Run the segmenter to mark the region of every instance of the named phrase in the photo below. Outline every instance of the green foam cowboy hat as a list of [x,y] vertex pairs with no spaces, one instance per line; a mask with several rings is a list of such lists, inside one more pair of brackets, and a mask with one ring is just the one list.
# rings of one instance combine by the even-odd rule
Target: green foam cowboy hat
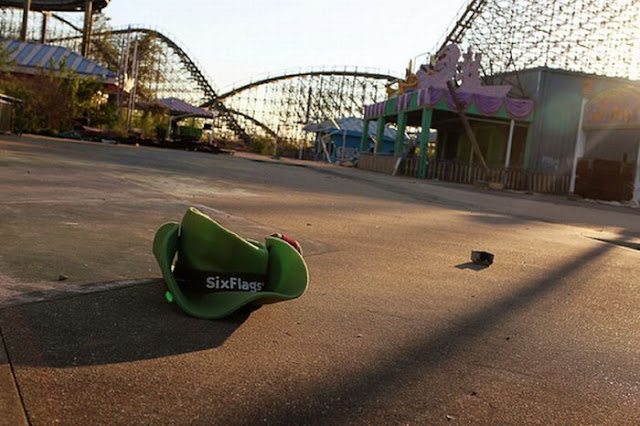
[[160,266],[168,290],[166,294],[167,300],[174,301],[186,314],[203,319],[217,319],[225,317],[246,304],[265,304],[298,298],[305,292],[308,284],[308,271],[298,243],[290,238],[277,234],[266,238],[266,244],[245,239],[226,229],[209,217],[191,207],[184,216],[181,225],[175,222],[165,223],[157,230],[153,244],[153,253]]

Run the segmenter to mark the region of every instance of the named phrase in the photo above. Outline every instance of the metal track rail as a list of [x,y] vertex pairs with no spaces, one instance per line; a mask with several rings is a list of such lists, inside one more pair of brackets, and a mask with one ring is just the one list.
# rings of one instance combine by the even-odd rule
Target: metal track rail
[[[381,80],[395,81],[398,77],[387,74],[380,73],[360,72],[356,70],[351,71],[347,70],[321,70],[315,71],[311,70],[302,72],[283,74],[254,81],[232,89],[218,96],[217,99],[222,100],[228,98],[246,90],[262,85],[282,80],[291,79],[298,77],[313,76],[346,76],[363,77]],[[202,106],[209,106],[209,102]]]

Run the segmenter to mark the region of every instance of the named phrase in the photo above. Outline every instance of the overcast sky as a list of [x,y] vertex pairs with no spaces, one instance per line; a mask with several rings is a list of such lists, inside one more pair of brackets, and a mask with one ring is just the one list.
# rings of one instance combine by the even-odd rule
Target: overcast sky
[[462,0],[269,0],[113,0],[104,11],[114,26],[140,24],[157,29],[188,48],[220,89],[258,75],[291,68],[345,65],[377,68],[402,73],[409,60],[431,49],[450,24],[458,11],[466,1]]

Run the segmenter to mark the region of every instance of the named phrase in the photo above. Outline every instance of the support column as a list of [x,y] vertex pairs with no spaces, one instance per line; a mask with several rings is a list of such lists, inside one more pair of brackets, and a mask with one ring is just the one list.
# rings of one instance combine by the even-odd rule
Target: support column
[[397,118],[397,131],[395,144],[394,149],[394,156],[401,156],[403,152],[404,141],[404,137],[407,121],[407,116],[406,112],[400,112]]
[[510,123],[510,126],[508,140],[506,153],[505,164],[505,169],[508,169],[510,164],[510,159],[512,147],[513,136],[515,125],[515,121],[512,119]]
[[86,57],[89,53],[89,49],[91,40],[92,22],[92,0],[85,0],[85,11],[83,32],[82,45],[82,55]]
[[369,119],[365,119],[363,124],[363,128],[360,147],[360,153],[363,153],[367,151],[367,144],[369,137],[369,129],[370,121]]
[[28,19],[30,9],[31,5],[31,0],[24,0],[23,17],[22,21],[21,34],[21,42],[25,42],[27,37]]
[[418,177],[423,179],[426,177],[427,167],[427,161],[428,157],[427,155],[428,145],[430,134],[430,129],[432,118],[433,109],[423,109],[422,114],[421,126],[422,128],[419,139],[420,145],[420,151]]
[[385,119],[383,115],[377,119],[376,140],[375,148],[374,149],[374,153],[378,153],[381,151],[384,138],[385,123]]
[[43,45],[44,44],[46,43],[47,23],[48,25],[49,12],[42,11],[42,16],[41,37],[40,41]]
[[583,129],[584,115],[585,108],[588,101],[585,97],[582,100],[581,109],[577,132],[576,142],[574,150],[574,154],[571,177],[570,180],[569,193],[574,193],[575,189],[575,183],[577,166],[578,158],[584,156],[585,142],[586,136]]

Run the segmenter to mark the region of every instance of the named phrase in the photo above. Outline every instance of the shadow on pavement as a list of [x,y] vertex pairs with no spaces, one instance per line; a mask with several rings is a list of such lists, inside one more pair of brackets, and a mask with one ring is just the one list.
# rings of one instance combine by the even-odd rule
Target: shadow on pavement
[[640,251],[640,243],[637,243],[626,241],[615,240],[599,238],[590,238],[590,239],[618,246]]
[[99,365],[157,358],[203,350],[220,346],[241,326],[255,308],[248,307],[237,312],[223,321],[205,321],[188,317],[174,305],[169,305],[164,298],[164,288],[161,279],[148,284],[45,302],[27,304],[0,310],[0,325],[12,363],[23,365],[61,367]]
[[467,262],[467,263],[456,265],[455,268],[463,270],[468,269],[476,271],[480,271],[485,269],[489,267],[486,265],[479,265],[472,262]]
[[468,214],[464,217],[475,222],[487,225],[514,226],[526,224],[531,223],[536,221],[515,216],[496,214],[487,213],[483,214]]
[[[558,291],[570,282],[566,279],[612,249],[610,245],[603,244],[593,248],[546,275],[525,285],[518,291],[486,307],[463,316],[457,325],[439,330],[435,335],[413,341],[402,347],[398,347],[395,353],[389,355],[384,362],[368,364],[362,369],[305,390],[300,389],[298,394],[304,409],[294,410],[296,403],[284,408],[275,415],[267,419],[270,424],[309,424],[324,416],[327,411],[326,401],[333,401],[331,409],[331,423],[335,424],[358,423],[358,412],[353,407],[367,407],[372,410],[386,395],[402,393],[407,383],[411,383],[415,377],[424,377],[439,369],[442,363],[464,350],[467,344],[517,315],[537,300]],[[263,417],[264,413],[257,409],[246,416],[256,422]],[[264,401],[267,406],[274,401]]]

